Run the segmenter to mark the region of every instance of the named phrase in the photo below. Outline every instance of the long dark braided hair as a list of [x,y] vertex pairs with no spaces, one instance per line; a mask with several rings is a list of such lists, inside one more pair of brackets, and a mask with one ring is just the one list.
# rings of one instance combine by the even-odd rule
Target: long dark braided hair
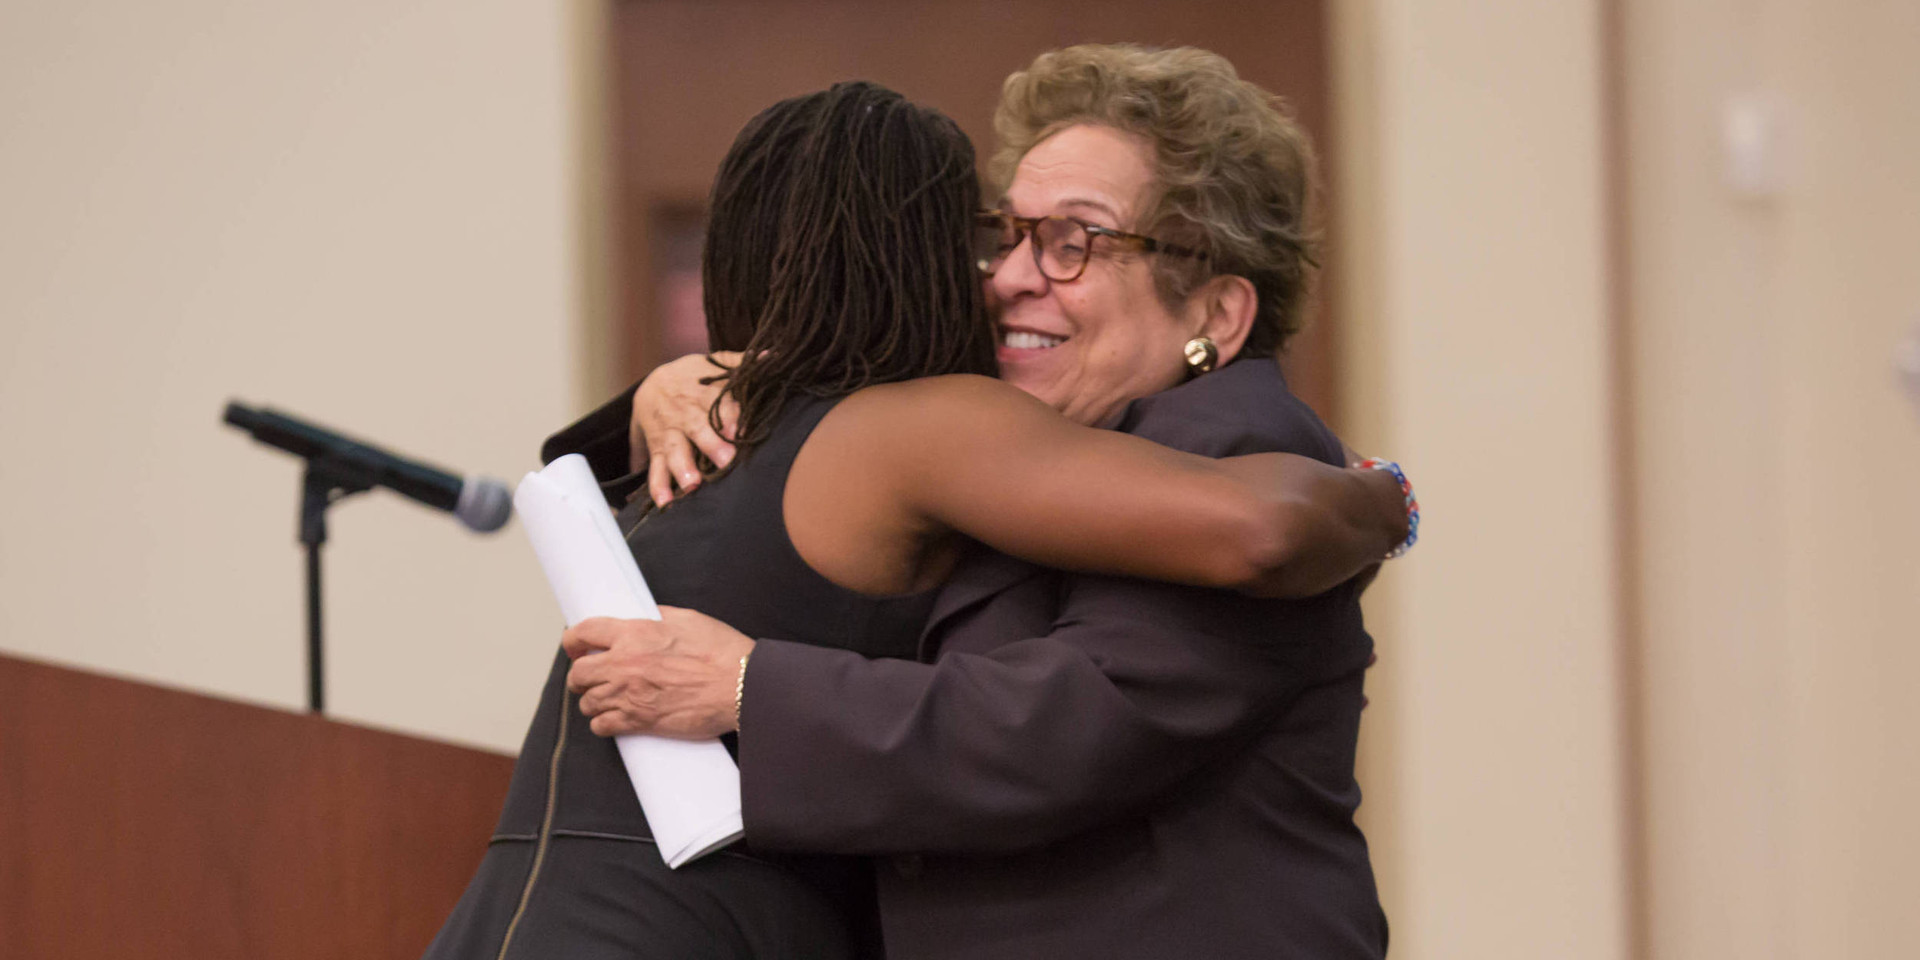
[[849,82],[776,104],[753,119],[739,135],[715,177],[703,261],[704,304],[712,349],[743,351],[739,367],[719,376],[740,407],[735,444],[742,458],[765,439],[787,402],[796,396],[837,397],[874,384],[949,373],[995,374],[994,344],[980,279],[972,263],[970,233],[980,197],[971,142],[951,119],[874,83]]

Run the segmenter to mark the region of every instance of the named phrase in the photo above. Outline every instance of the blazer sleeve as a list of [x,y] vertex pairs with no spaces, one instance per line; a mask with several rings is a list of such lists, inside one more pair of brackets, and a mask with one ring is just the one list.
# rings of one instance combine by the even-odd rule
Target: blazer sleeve
[[1000,646],[985,654],[949,652],[933,664],[865,658],[840,650],[776,641],[758,645],[747,673],[739,742],[746,836],[756,847],[852,854],[1007,852],[1046,843],[1142,810],[1198,769],[1264,728],[1279,707],[1306,686],[1364,666],[1365,646],[1333,641],[1358,629],[1356,605],[1336,593],[1306,601],[1260,601],[1222,592],[1113,578],[1074,578],[1052,633]]
[[629,465],[629,424],[632,416],[633,396],[639,385],[638,381],[577,421],[547,438],[542,444],[540,456],[543,464],[550,463],[562,456],[575,453],[585,456],[610,506],[617,509],[625,504],[628,496],[645,484],[646,470],[631,471]]

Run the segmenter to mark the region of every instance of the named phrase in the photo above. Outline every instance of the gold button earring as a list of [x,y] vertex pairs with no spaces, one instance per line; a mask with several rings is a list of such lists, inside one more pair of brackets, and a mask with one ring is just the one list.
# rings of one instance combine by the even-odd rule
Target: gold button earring
[[1183,350],[1190,377],[1207,373],[1215,369],[1218,359],[1218,348],[1212,340],[1204,336],[1196,336],[1185,343]]

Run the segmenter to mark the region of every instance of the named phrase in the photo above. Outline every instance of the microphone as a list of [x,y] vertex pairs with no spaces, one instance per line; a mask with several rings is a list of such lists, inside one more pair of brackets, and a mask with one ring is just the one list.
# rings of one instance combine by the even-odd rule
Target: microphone
[[512,514],[511,492],[501,481],[479,476],[459,477],[436,467],[410,460],[271,409],[247,407],[237,402],[228,402],[223,422],[250,432],[255,440],[347,473],[370,486],[382,486],[429,506],[451,512],[467,527],[477,532],[492,532],[502,527]]

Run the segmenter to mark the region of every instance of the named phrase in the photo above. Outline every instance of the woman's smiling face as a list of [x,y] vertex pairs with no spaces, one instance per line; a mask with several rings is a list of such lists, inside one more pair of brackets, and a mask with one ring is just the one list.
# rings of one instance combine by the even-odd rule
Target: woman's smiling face
[[[1099,426],[1115,419],[1128,402],[1177,385],[1186,373],[1181,347],[1203,327],[1203,317],[1194,309],[1169,310],[1156,293],[1149,256],[1120,249],[1103,238],[1094,237],[1084,274],[1065,284],[1043,276],[1033,259],[1030,236],[1007,255],[987,284],[996,309],[1000,376],[1080,423]],[[1118,230],[1134,231],[1153,184],[1150,144],[1142,138],[1104,126],[1087,124],[1069,127],[1035,145],[1020,162],[999,208],[1020,217],[1065,216]]]

